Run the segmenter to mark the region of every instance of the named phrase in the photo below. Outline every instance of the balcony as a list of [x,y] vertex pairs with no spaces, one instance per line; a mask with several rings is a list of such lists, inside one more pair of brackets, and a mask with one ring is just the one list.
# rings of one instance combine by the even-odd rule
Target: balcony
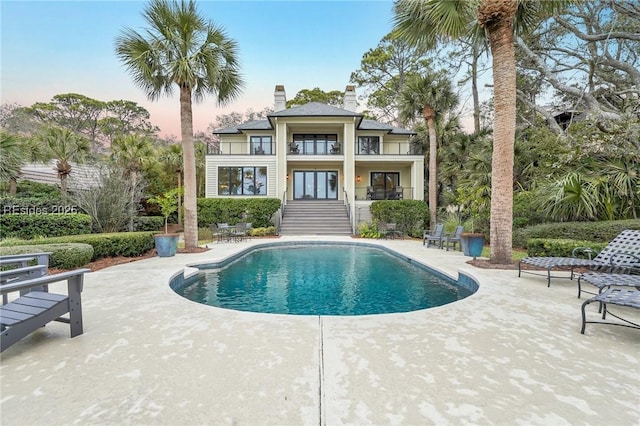
[[355,197],[357,201],[365,200],[369,201],[382,200],[406,200],[413,199],[413,187],[404,187],[398,186],[394,188],[385,188],[366,186],[356,186],[355,191]]
[[354,150],[357,156],[397,155],[423,155],[423,148],[421,143],[405,142],[384,142],[383,144],[375,143],[364,143],[355,143]]
[[246,142],[215,142],[207,144],[207,155],[270,155],[275,155],[275,143],[250,144]]
[[340,142],[320,141],[311,141],[308,143],[301,141],[287,142],[288,154],[293,155],[342,155],[342,146]]

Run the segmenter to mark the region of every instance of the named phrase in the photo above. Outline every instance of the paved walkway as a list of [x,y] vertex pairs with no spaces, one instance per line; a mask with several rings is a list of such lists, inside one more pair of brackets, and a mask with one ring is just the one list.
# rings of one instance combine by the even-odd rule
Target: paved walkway
[[[480,281],[480,291],[467,299],[445,306],[410,313],[354,317],[293,316],[239,312],[200,305],[179,297],[168,286],[169,279],[187,264],[219,260],[263,239],[239,243],[215,244],[210,252],[143,260],[87,274],[83,299],[85,334],[70,340],[67,325],[54,322],[3,352],[0,367],[0,422],[3,426],[76,424],[223,425],[432,425],[486,424],[511,425],[640,425],[640,331],[626,328],[589,324],[585,335],[579,334],[581,301],[576,298],[576,282],[556,279],[548,289],[545,277],[517,277],[517,271],[482,270],[469,266],[461,253],[423,247],[419,241],[376,241],[455,277],[461,268]],[[590,317],[596,318],[596,306],[591,304]],[[282,237],[278,241],[305,239]],[[329,238],[337,241],[352,240],[348,238]]]

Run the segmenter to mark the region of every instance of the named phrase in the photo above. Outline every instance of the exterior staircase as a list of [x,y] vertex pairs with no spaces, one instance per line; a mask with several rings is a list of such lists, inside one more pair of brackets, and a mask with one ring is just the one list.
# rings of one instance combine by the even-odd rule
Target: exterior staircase
[[294,201],[288,201],[285,207],[284,214],[281,225],[280,235],[351,235],[352,233],[346,207],[342,201],[336,200],[296,200]]

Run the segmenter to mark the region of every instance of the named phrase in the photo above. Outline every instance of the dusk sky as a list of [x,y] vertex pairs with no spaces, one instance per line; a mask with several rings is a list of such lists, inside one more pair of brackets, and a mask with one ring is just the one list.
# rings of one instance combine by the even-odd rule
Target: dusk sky
[[[243,113],[250,108],[257,111],[273,104],[274,85],[283,84],[289,100],[301,89],[318,87],[325,91],[345,89],[352,71],[359,69],[362,55],[377,44],[392,28],[392,1],[198,1],[202,14],[224,28],[228,36],[236,40],[239,46],[241,69],[246,85],[239,99],[223,108],[218,106],[214,97],[210,96],[203,103],[194,105],[194,131],[204,131],[217,115],[234,111]],[[126,26],[140,32],[146,27],[141,14],[147,2],[133,1],[13,1],[1,0],[0,5],[1,23],[1,59],[0,102],[29,106],[36,102],[48,102],[57,94],[76,93],[103,101],[124,99],[136,102],[150,111],[152,123],[160,127],[162,136],[179,135],[179,103],[177,89],[172,96],[152,103],[134,83],[114,54],[114,40]]]

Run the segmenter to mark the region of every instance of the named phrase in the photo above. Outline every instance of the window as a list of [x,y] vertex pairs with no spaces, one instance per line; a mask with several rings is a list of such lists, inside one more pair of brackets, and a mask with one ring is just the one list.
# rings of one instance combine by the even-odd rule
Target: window
[[395,172],[371,172],[371,184],[373,191],[371,198],[379,200],[388,199],[395,199],[396,195],[396,187],[399,185],[400,179],[399,173]]
[[358,154],[371,155],[380,153],[380,138],[377,136],[358,136]]
[[267,195],[266,183],[267,179],[267,167],[218,167],[218,195],[242,195],[246,196],[257,195]]
[[272,154],[272,136],[250,136],[250,153],[253,155],[268,155]]
[[331,149],[337,142],[337,135],[317,134],[310,134],[302,135],[298,134],[293,136],[293,143],[298,145],[302,152],[302,154],[311,155],[325,155],[330,153]]

